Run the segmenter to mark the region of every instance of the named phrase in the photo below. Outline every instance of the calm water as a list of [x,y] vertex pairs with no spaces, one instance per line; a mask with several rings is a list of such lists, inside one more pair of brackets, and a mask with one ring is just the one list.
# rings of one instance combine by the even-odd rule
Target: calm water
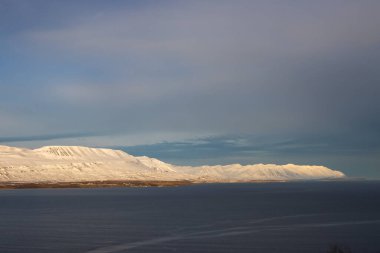
[[303,183],[229,184],[203,185],[169,188],[142,188],[7,190],[0,191],[0,252],[167,252],[325,252],[332,243],[349,247],[354,252],[380,252],[380,182],[309,182]]

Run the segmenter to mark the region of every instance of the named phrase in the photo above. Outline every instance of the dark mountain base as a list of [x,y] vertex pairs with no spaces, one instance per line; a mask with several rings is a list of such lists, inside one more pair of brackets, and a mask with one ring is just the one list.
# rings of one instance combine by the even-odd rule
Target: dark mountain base
[[94,181],[72,182],[48,182],[30,183],[8,182],[4,183],[0,183],[0,189],[22,189],[45,188],[95,188],[118,187],[167,187],[180,186],[192,184],[192,182],[183,180],[184,181]]

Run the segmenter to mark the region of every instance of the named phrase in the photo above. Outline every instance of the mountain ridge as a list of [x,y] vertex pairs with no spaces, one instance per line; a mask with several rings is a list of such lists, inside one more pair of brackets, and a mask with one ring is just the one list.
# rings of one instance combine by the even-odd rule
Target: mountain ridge
[[304,180],[335,179],[346,177],[342,172],[333,170],[321,165],[305,165],[287,164],[283,165],[269,164],[260,164],[246,165],[236,164],[224,165],[182,166],[169,164],[154,158],[143,156],[133,156],[123,151],[104,148],[93,148],[81,146],[46,146],[34,149],[0,146],[0,182],[69,182],[92,181],[123,180],[158,181],[175,181],[188,180],[194,182],[231,182]]

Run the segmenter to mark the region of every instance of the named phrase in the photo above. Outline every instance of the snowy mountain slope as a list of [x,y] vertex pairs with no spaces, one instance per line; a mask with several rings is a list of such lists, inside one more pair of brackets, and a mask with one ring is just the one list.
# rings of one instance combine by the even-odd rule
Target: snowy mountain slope
[[135,157],[119,150],[93,148],[74,146],[48,146],[32,150],[30,149],[0,146],[0,182],[68,182],[91,181],[122,180],[150,180],[165,181],[188,180],[202,182],[235,182],[264,180],[301,180],[335,178],[345,177],[343,173],[321,166],[299,165],[289,164],[285,165],[261,164],[243,166],[239,164],[195,167],[172,165],[153,158],[145,157]]
[[221,181],[228,182],[260,180],[264,181],[267,180],[310,180],[334,178],[340,178],[346,176],[339,171],[335,171],[323,166],[300,165],[288,164],[284,165],[268,164],[243,165],[237,164],[233,164],[231,165],[226,165],[222,166],[218,165],[214,166],[203,166],[195,168],[191,167],[181,167],[181,171],[197,176],[197,177],[206,181],[214,181],[216,182]]

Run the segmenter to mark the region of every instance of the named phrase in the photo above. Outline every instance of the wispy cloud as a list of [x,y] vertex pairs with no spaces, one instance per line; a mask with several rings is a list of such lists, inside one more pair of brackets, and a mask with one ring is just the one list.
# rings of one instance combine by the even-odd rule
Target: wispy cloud
[[273,163],[284,164],[288,163],[309,164],[321,164],[342,170],[351,175],[363,175],[365,174],[379,177],[377,169],[380,163],[376,157],[380,155],[380,142],[379,137],[371,134],[368,135],[352,137],[343,134],[330,136],[332,135],[322,136],[318,135],[268,136],[240,135],[228,135],[207,137],[182,141],[163,142],[149,145],[122,146],[116,147],[134,155],[145,155],[158,158],[168,162],[183,165],[223,164],[239,163],[243,164],[266,163]]
[[277,155],[292,154],[296,154],[301,156],[305,154],[316,155],[327,154],[333,152],[336,154],[344,154],[349,155],[376,152],[380,152],[380,145],[377,136],[360,136],[353,138],[349,138],[345,135],[325,136],[314,135],[294,136],[263,136],[241,135],[224,135],[220,136],[215,136],[196,139],[189,139],[182,141],[163,142],[147,145],[127,146],[122,148],[143,155],[146,151],[150,153],[155,151],[157,156],[164,155],[171,156],[172,159],[183,156],[188,156],[189,160],[208,157],[231,157],[244,155],[253,157],[269,154],[274,157]]
[[99,134],[91,133],[64,133],[60,134],[43,135],[25,136],[13,136],[1,137],[0,135],[0,143],[4,143],[23,142],[40,141],[55,140],[73,138],[84,137],[99,136]]

